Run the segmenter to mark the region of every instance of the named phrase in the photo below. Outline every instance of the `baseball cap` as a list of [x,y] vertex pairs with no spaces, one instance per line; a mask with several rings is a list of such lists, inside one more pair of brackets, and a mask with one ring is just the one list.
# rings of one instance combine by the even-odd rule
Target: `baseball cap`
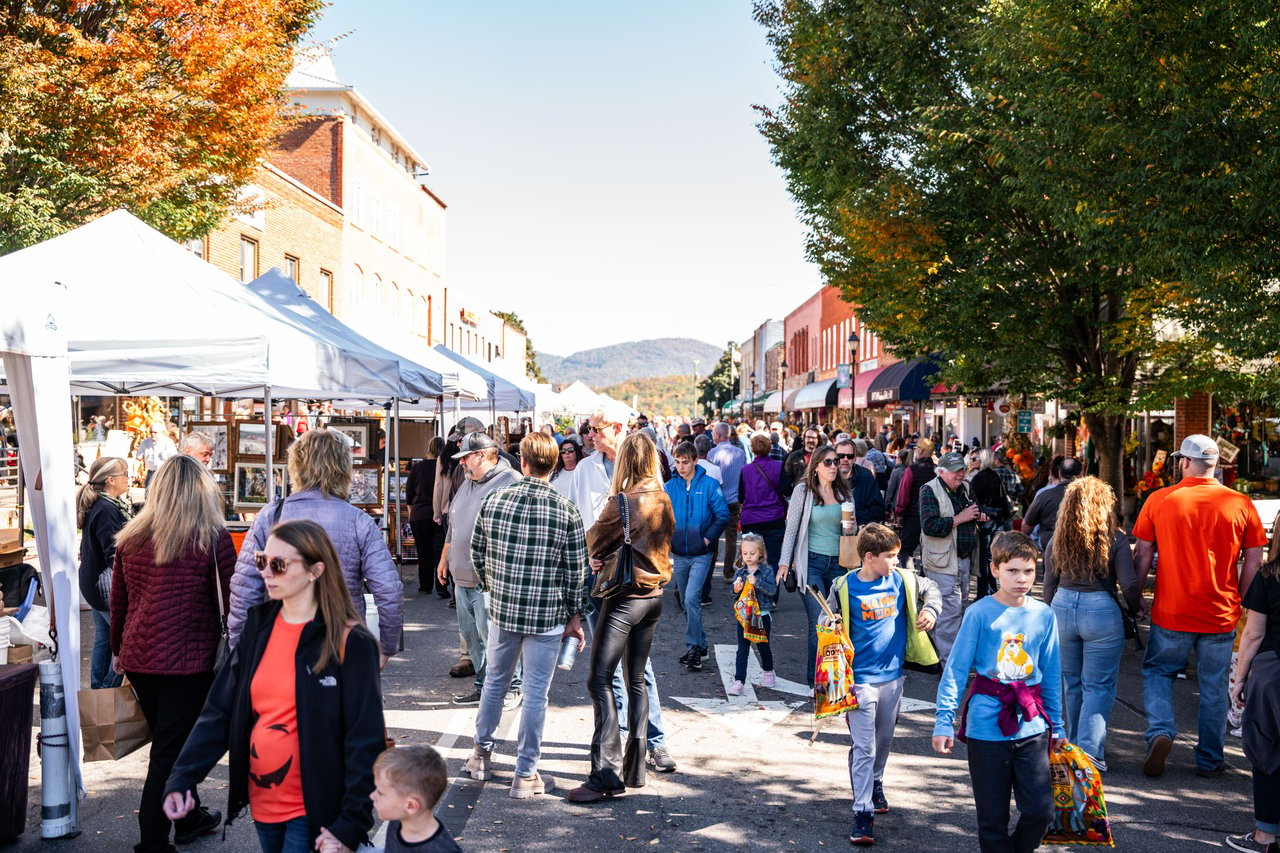
[[1184,439],[1178,451],[1171,454],[1172,458],[1186,458],[1200,460],[1217,460],[1219,456],[1219,449],[1214,439],[1202,434],[1191,434]]
[[454,454],[452,458],[456,460],[475,452],[497,447],[497,443],[482,431],[466,434],[461,440],[458,453]]
[[447,440],[452,441],[458,441],[465,435],[477,432],[483,432],[484,426],[480,420],[474,417],[468,417],[464,418],[456,424],[450,432]]
[[704,425],[705,427],[706,421],[702,417],[696,417],[691,420],[691,425]]
[[948,452],[942,456],[937,464],[937,467],[952,472],[956,472],[965,470],[966,466],[964,458],[960,453],[952,452]]

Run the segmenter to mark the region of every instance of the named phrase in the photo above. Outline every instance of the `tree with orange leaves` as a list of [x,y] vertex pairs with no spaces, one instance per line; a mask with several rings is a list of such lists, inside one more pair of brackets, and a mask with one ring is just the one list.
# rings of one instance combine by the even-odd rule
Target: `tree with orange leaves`
[[237,203],[242,186],[251,181],[262,154],[283,129],[288,109],[281,87],[292,66],[294,47],[314,23],[322,0],[24,0],[0,8],[0,253],[34,244],[122,206],[178,240],[208,233]]

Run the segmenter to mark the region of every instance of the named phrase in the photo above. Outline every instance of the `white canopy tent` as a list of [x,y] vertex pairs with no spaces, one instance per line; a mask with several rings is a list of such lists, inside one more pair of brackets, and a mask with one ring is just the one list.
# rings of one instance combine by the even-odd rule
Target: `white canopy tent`
[[536,402],[533,392],[523,390],[511,381],[471,361],[441,345],[437,345],[434,350],[456,364],[482,377],[487,384],[487,399],[483,400],[462,402],[461,408],[468,411],[488,409],[492,412],[533,412]]
[[584,384],[581,380],[577,380],[559,392],[557,398],[557,410],[572,415],[576,418],[585,418],[602,405],[601,396]]

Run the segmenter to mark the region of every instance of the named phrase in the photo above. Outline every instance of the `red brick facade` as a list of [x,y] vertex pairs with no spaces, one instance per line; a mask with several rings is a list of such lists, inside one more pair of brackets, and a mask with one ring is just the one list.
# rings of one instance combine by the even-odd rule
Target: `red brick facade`
[[289,131],[282,136],[271,156],[272,164],[336,205],[342,206],[343,119],[339,117],[316,117],[300,121]]
[[1212,426],[1212,397],[1210,393],[1200,392],[1174,401],[1174,445],[1179,446],[1185,437],[1192,434],[1210,435]]

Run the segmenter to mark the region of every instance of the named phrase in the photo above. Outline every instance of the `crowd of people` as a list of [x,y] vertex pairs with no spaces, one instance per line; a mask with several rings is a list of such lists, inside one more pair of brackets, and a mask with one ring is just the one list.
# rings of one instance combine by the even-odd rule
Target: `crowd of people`
[[[594,718],[587,778],[565,794],[574,803],[594,803],[646,786],[647,772],[674,772],[650,652],[670,582],[684,621],[683,667],[700,672],[710,649],[702,609],[711,603],[717,562],[732,598],[751,594],[757,622],[738,625],[732,697],[745,691],[752,645],[760,658],[762,688],[776,685],[778,666],[814,685],[819,628],[838,620],[852,643],[857,709],[847,714],[854,845],[875,843],[874,816],[890,809],[883,782],[908,667],[939,675],[933,749],[944,755],[966,740],[981,849],[1025,852],[1038,846],[1051,819],[1049,753],[1069,738],[1100,773],[1108,770],[1106,740],[1126,631],[1151,611],[1143,669],[1147,776],[1162,776],[1175,742],[1174,685],[1195,652],[1200,697],[1194,772],[1209,779],[1222,775],[1230,704],[1244,702],[1243,745],[1254,771],[1255,828],[1225,841],[1236,850],[1275,853],[1280,800],[1280,550],[1268,544],[1254,505],[1213,478],[1218,445],[1205,436],[1189,436],[1175,456],[1183,479],[1149,497],[1129,534],[1120,528],[1116,494],[1072,457],[1045,460],[1046,485],[1031,493],[1000,447],[973,447],[881,430],[872,437],[780,423],[629,422],[624,413],[599,410],[577,429],[535,431],[505,452],[477,419],[465,418],[412,467],[406,494],[419,558],[418,591],[449,597],[457,615],[460,655],[449,674],[471,682],[454,703],[477,707],[473,750],[463,772],[488,780],[501,714],[523,706],[511,798],[535,798],[556,785],[538,769],[548,697],[558,658],[589,649],[588,690]],[[198,786],[223,753],[231,754],[226,823],[249,808],[263,851],[355,850],[379,817],[390,822],[386,849],[458,850],[431,811],[447,783],[444,762],[430,747],[387,747],[379,673],[401,644],[403,587],[382,535],[370,516],[346,502],[353,460],[337,432],[311,428],[287,452],[292,494],[261,509],[236,555],[196,436],[156,467],[144,508],[131,518],[125,460],[98,459],[80,493],[81,588],[95,615],[91,685],[133,684],[155,737],[139,808],[140,852],[168,851],[218,827],[224,816],[201,803]],[[783,595],[801,595],[808,630],[805,661],[778,659],[767,640]],[[377,610],[377,637],[366,629],[365,589]],[[1031,597],[1043,559],[1043,600]],[[1010,833],[1010,797],[1021,815]],[[1148,609],[1147,579],[1159,570]]]

